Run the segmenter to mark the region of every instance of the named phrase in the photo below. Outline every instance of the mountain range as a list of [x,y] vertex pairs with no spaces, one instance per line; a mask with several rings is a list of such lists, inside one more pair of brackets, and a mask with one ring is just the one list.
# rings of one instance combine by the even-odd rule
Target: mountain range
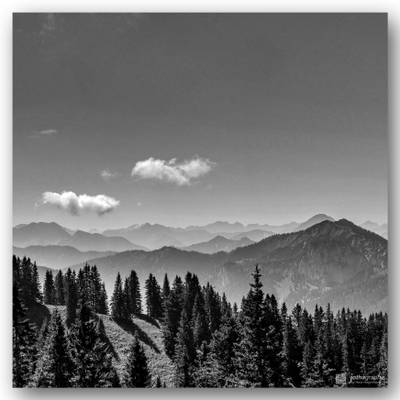
[[35,245],[22,248],[13,246],[13,254],[21,258],[28,256],[40,266],[46,266],[55,269],[63,269],[71,265],[90,260],[96,258],[108,256],[115,254],[115,252],[107,251],[88,251],[82,252],[71,246],[48,245],[46,246]]
[[144,250],[147,248],[132,243],[123,237],[113,236],[107,236],[97,233],[91,233],[79,230],[75,231],[71,231],[53,222],[49,223],[42,222],[18,225],[13,228],[13,245],[18,247],[37,246],[46,246],[50,245],[67,246],[73,247],[80,251],[113,251],[139,250]]
[[193,251],[210,254],[220,252],[220,251],[229,252],[237,248],[249,245],[255,242],[246,237],[243,237],[237,240],[233,239],[228,239],[223,236],[219,235],[208,241],[195,244],[182,248],[182,250]]
[[[207,254],[170,247],[166,247],[153,251],[129,251],[91,260],[99,269],[106,283],[107,289],[111,292],[117,271],[126,276],[132,268],[136,270],[142,283],[151,271],[161,283],[166,272],[172,280],[175,274],[183,275],[188,271],[195,272],[203,283],[210,281],[220,292],[225,292],[231,301],[240,302],[241,298],[249,289],[248,281],[256,263],[261,267],[265,292],[273,293],[290,307],[298,302],[307,307],[314,307],[315,303],[324,304],[330,303],[333,309],[344,307],[356,308],[366,312],[386,310],[387,306],[387,240],[346,220],[336,221],[325,220],[304,230],[283,234],[277,234],[250,245],[238,248],[230,252],[219,252],[212,254]],[[82,266],[80,262],[75,268]]]

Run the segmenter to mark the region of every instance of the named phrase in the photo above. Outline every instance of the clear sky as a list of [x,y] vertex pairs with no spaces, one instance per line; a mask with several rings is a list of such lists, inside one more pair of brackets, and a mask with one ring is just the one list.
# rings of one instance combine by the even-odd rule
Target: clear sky
[[202,224],[217,220],[269,223],[300,221],[320,212],[361,222],[367,219],[385,223],[387,216],[387,22],[385,14],[177,14],[15,14],[14,19],[14,150],[14,224],[35,221],[55,221],[72,228],[108,228],[148,222],[176,225]]

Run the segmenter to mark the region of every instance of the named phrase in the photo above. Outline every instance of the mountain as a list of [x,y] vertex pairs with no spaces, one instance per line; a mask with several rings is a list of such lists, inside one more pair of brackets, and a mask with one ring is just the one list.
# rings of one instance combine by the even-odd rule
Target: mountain
[[233,233],[241,232],[245,230],[245,226],[241,223],[237,222],[233,223],[222,221],[218,221],[213,223],[198,227],[199,226],[191,226],[186,229],[189,230],[203,229],[211,233],[218,233],[222,232]]
[[227,236],[231,239],[236,240],[240,240],[243,238],[247,238],[254,242],[257,242],[270,236],[274,234],[273,232],[261,230],[262,229],[253,229],[253,230],[237,233],[231,236]]
[[105,279],[108,291],[112,290],[115,277],[117,272],[127,275],[132,267],[136,270],[142,283],[151,271],[162,282],[164,273],[168,273],[171,280],[177,274],[182,276],[188,271],[196,273],[203,284],[209,280],[220,292],[225,292],[230,300],[238,302],[249,289],[248,283],[255,264],[259,264],[262,272],[265,291],[275,294],[280,301],[285,301],[290,308],[298,302],[309,308],[318,303],[323,305],[329,302],[334,310],[343,307],[358,308],[365,312],[387,309],[387,240],[344,219],[337,221],[326,220],[305,230],[291,233],[274,235],[254,244],[236,249],[229,253],[221,252],[210,254],[205,254],[166,247],[150,252],[130,251],[92,260],[98,267]]
[[239,247],[246,246],[255,242],[246,237],[236,240],[228,239],[222,236],[217,236],[212,239],[206,242],[197,243],[187,247],[183,247],[182,250],[190,251],[194,251],[202,253],[206,253],[210,254],[222,251],[228,252],[233,250]]
[[30,258],[35,261],[40,266],[44,265],[53,269],[63,269],[70,265],[86,261],[94,258],[103,257],[115,254],[114,252],[102,252],[92,251],[82,252],[71,246],[48,245],[46,246],[30,246],[23,248],[13,247],[13,253],[17,256],[21,258],[25,256]]
[[200,226],[189,226],[185,228],[173,227],[166,226],[159,224],[152,224],[146,223],[141,225],[137,224],[132,225],[126,228],[105,230],[102,235],[109,236],[118,236],[123,237],[132,242],[153,250],[166,246],[181,247],[186,247],[197,243],[209,241],[216,236],[223,236],[229,239],[239,240],[246,236],[251,240],[258,241],[273,234],[291,232],[305,229],[310,226],[326,219],[332,221],[332,218],[323,214],[319,214],[302,223],[293,222],[281,225],[257,224],[251,224],[245,225],[239,222],[233,222],[220,221]]
[[172,246],[177,247],[188,246],[195,243],[203,241],[210,240],[214,235],[202,229],[187,230],[183,228],[177,228],[165,226],[158,224],[151,224],[147,223],[142,225],[133,225],[127,228],[108,230],[104,231],[103,235],[108,236],[112,236],[116,235],[121,236],[132,242],[136,243],[151,249],[155,249],[167,246]]
[[387,239],[388,237],[388,225],[387,223],[379,224],[371,221],[367,221],[361,225],[360,226],[365,229],[373,232]]
[[301,231],[307,229],[312,226],[320,223],[324,221],[329,221],[333,222],[334,220],[333,218],[325,214],[317,214],[312,217],[304,222],[299,224],[298,225],[293,231]]
[[91,233],[79,230],[67,239],[60,242],[59,241],[59,245],[64,246],[70,246],[75,248],[81,251],[110,251],[119,252],[129,250],[146,250],[143,246],[139,246],[132,243],[126,239],[122,237],[115,236],[111,236],[107,237],[97,233]]
[[24,247],[32,245],[47,245],[58,244],[60,241],[67,240],[70,236],[66,229],[59,225],[53,222],[49,223],[43,222],[33,222],[29,224],[22,224],[18,225],[13,228],[13,243],[15,246]]
[[69,230],[53,222],[37,222],[39,223],[22,224],[18,225],[13,228],[13,245],[17,247],[40,246],[46,246],[53,245],[74,247],[76,249],[83,252],[90,251],[100,251],[117,252],[129,250],[147,250],[145,247],[134,244],[122,237],[107,237],[98,233],[91,233],[80,230],[76,231]]

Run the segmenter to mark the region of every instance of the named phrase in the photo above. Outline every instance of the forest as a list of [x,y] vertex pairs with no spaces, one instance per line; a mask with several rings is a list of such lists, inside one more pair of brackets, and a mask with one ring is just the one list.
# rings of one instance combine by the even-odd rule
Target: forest
[[[125,327],[133,316],[149,321],[161,329],[165,352],[174,366],[174,386],[204,388],[331,387],[388,386],[388,317],[386,313],[375,313],[365,317],[359,310],[331,310],[329,304],[308,310],[298,304],[290,311],[285,303],[279,304],[274,294],[264,293],[259,266],[255,266],[250,280],[248,293],[243,295],[241,304],[230,303],[224,293],[218,293],[211,284],[201,285],[196,274],[189,272],[183,277],[177,276],[172,279],[166,274],[161,285],[151,273],[144,284],[143,298],[140,282],[134,268],[126,278],[117,273],[112,295],[109,300],[104,283],[95,265],[86,265],[78,271],[46,271],[42,290],[37,265],[29,259],[13,257],[13,387],[86,387],[162,388],[166,386],[163,376],[153,376],[142,343],[137,332],[133,336],[122,372],[117,371],[111,342],[105,331],[103,317],[108,316],[119,326]],[[44,309],[52,311],[39,323],[32,316]],[[65,308],[65,316],[60,311]]]

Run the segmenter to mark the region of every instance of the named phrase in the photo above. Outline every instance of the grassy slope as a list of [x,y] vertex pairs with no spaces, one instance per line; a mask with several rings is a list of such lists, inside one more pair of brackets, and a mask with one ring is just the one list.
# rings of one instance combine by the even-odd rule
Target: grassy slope
[[[161,329],[155,325],[143,319],[136,317],[132,318],[132,323],[121,326],[116,323],[110,316],[99,314],[103,321],[106,333],[114,350],[114,364],[121,379],[124,366],[130,345],[136,331],[144,349],[148,360],[148,364],[153,381],[158,375],[163,383],[168,387],[173,387],[174,371],[174,366],[172,362],[165,353],[162,333]],[[65,317],[65,306],[47,306],[51,313],[56,307],[59,311],[64,319]]]

